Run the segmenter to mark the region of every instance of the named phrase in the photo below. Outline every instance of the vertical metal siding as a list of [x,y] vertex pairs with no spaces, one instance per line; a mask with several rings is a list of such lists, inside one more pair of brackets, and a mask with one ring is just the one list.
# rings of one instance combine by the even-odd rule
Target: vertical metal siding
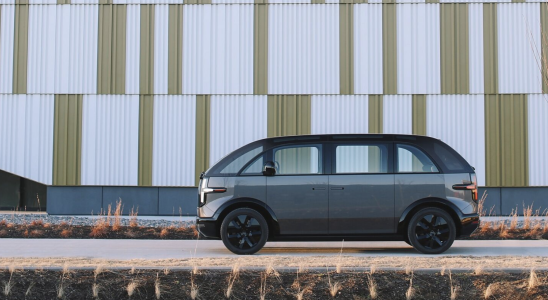
[[[256,2],[253,0],[212,0],[212,4],[253,4]],[[272,1],[269,2],[272,3]]]
[[382,28],[382,4],[358,4],[354,6],[354,92],[357,94],[383,94],[383,51]]
[[82,185],[138,185],[138,174],[139,96],[113,95],[84,95],[83,100],[82,135],[82,174],[81,179]]
[[267,138],[267,95],[249,95],[217,96],[213,95],[211,98],[210,125],[210,165],[214,164],[229,153],[244,145],[259,139]]
[[362,134],[368,133],[368,95],[313,95],[311,98],[311,134],[318,134],[356,133]]
[[339,76],[340,71],[339,64],[339,5],[330,4],[322,5],[297,5],[284,4],[269,6],[268,51],[268,93],[273,94],[339,94],[340,89]]
[[498,4],[498,57],[499,93],[542,93],[541,71],[537,61],[542,58],[536,56],[534,52],[534,47],[538,47],[539,51],[542,44],[540,29],[540,5],[531,3],[514,3],[510,4]]
[[57,17],[55,43],[55,93],[60,94],[95,94],[97,90],[97,62],[98,40],[98,5],[57,5]]
[[397,51],[398,61],[398,93],[403,94],[437,94],[441,92],[440,77],[440,13],[439,4],[401,4],[397,6],[397,41],[398,47]]
[[440,3],[497,3],[512,2],[512,0],[440,0]]
[[196,97],[188,95],[157,95],[154,100],[153,161],[153,185],[158,186],[195,186],[195,181],[194,173],[195,171],[195,146],[196,124]]
[[125,83],[126,94],[139,94],[139,82],[140,60],[140,28],[141,20],[140,22],[141,5],[128,5],[127,8],[126,43],[126,85]]
[[155,32],[154,37],[155,38],[154,43],[155,50],[154,51],[154,94],[168,94],[168,58],[169,10],[169,5],[156,5],[155,10],[155,24],[154,28]]
[[483,42],[484,44],[483,35],[483,4],[468,4],[469,14],[469,68],[470,90],[470,94],[484,94],[484,49]]
[[0,95],[0,148],[0,169],[46,184],[52,184],[53,150],[54,95]]
[[546,131],[548,127],[548,101],[545,95],[528,95],[528,136],[529,148],[529,185],[534,186],[548,186],[548,157],[547,153],[548,145],[548,139]]
[[383,133],[394,134],[412,134],[412,95],[385,95],[383,98]]
[[485,186],[485,135],[484,112],[484,95],[427,95],[427,118],[426,122],[427,130],[427,135],[440,139],[456,150],[460,154],[474,167],[475,167],[479,185]]
[[184,94],[253,94],[253,5],[188,5],[183,9],[183,81],[182,88]]
[[71,0],[71,4],[99,4],[99,0]]
[[54,93],[55,55],[55,42],[57,14],[57,6],[53,5],[29,5],[28,55],[27,86],[27,93],[31,94],[38,93]]
[[13,61],[14,39],[15,5],[2,5],[0,12],[0,78],[0,93],[12,93],[13,89]]

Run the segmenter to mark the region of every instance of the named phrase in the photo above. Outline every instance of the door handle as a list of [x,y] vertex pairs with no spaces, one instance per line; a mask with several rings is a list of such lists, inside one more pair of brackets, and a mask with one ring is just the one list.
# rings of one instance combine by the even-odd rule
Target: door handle
[[314,187],[311,189],[316,190],[326,190],[326,188],[324,187]]
[[331,187],[331,190],[344,190],[344,187]]

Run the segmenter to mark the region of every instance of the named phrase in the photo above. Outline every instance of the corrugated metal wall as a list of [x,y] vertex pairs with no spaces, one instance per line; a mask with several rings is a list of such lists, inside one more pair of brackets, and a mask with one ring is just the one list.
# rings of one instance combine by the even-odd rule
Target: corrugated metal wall
[[[19,131],[14,115],[21,114],[19,104],[42,103],[34,99],[65,99],[51,119],[58,127],[51,126],[44,139],[51,139],[47,151],[33,157],[41,168],[30,170],[9,164],[24,160],[27,153],[0,147],[4,164],[0,168],[46,183],[63,184],[153,185],[196,185],[197,175],[224,155],[247,142],[268,136],[316,133],[393,133],[426,134],[441,138],[454,147],[476,167],[480,182],[489,185],[547,185],[543,147],[546,143],[543,96],[538,60],[541,53],[548,53],[548,46],[541,41],[541,4],[461,1],[466,4],[425,3],[421,0],[403,0],[388,4],[377,0],[366,3],[338,5],[339,1],[293,0],[257,4],[244,0],[190,0],[185,2],[170,0],[118,0],[108,1],[88,0],[31,0],[30,5],[13,5],[14,1],[0,0],[0,96],[18,103],[2,107],[0,122],[0,136],[17,140],[19,148],[34,143],[36,132]],[[71,128],[70,137],[60,134],[64,123],[81,124],[81,128]],[[81,101],[81,117],[66,115],[75,108],[74,101]],[[75,152],[81,139],[81,157],[74,153],[64,159],[63,149]],[[502,160],[512,160],[510,172],[501,167]],[[508,136],[525,145],[507,146]],[[466,139],[471,133],[475,136],[473,143]],[[14,93],[28,94],[15,97]]]
[[53,171],[53,135],[54,95],[0,95],[0,144],[0,169],[43,183],[51,184]]
[[544,186],[548,185],[548,157],[547,153],[548,145],[547,133],[548,123],[548,99],[546,95],[528,95],[528,116],[529,168],[529,185],[534,186]]
[[237,95],[231,96],[211,96],[210,129],[210,156],[209,161],[211,166],[229,153],[244,145],[256,140],[262,139],[267,137],[267,96]]
[[139,96],[113,95],[84,95],[83,100],[82,143],[82,175],[81,179],[82,185],[137,185],[138,165],[139,108]]
[[479,185],[485,186],[485,139],[484,116],[484,95],[429,95],[427,98],[427,114],[426,112],[427,135],[440,139],[458,151],[476,170]]
[[311,134],[318,134],[354,133],[368,133],[368,95],[339,95],[335,96],[327,95],[315,95],[311,97]]
[[339,5],[270,5],[269,9],[268,46],[268,94],[339,94],[340,90],[339,75]]

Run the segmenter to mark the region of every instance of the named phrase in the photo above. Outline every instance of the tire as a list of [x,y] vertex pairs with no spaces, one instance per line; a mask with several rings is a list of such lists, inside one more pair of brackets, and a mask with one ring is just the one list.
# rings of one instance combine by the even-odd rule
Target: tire
[[445,210],[438,208],[432,207],[420,210],[412,217],[408,225],[407,232],[407,236],[410,243],[416,250],[424,254],[439,254],[444,252],[451,247],[456,237],[456,229],[455,224],[451,216]]
[[262,249],[268,238],[268,224],[264,217],[257,211],[249,208],[239,208],[229,213],[224,219],[221,225],[220,232],[221,238],[226,248],[232,252],[239,255],[248,255],[253,254]]

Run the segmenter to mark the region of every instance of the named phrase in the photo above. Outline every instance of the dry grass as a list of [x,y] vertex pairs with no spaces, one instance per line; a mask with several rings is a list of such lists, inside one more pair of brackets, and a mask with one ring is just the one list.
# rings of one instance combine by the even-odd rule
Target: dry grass
[[132,208],[129,214],[130,218],[129,226],[132,227],[136,227],[140,226],[138,224],[137,218],[138,214],[138,208],[135,210],[132,206]]
[[411,273],[410,284],[410,285],[407,291],[406,292],[406,299],[408,300],[412,299],[415,294],[415,289],[413,287],[413,273]]
[[484,298],[487,299],[491,297],[492,295],[493,297],[493,290],[492,285],[494,284],[490,284],[486,289],[484,293]]
[[329,292],[331,296],[331,297],[335,297],[339,291],[341,287],[341,284],[338,282],[334,282],[332,283],[329,272],[329,271],[327,267],[328,284],[329,288]]
[[60,234],[60,236],[64,238],[68,238],[72,236],[73,232],[72,229],[63,229]]
[[43,220],[39,219],[40,220],[33,220],[30,224],[30,226],[35,227],[42,227],[44,225]]
[[4,282],[3,292],[4,296],[8,297],[10,294],[14,285],[12,282],[12,275],[10,275],[10,280],[9,278],[8,282]]
[[375,273],[377,269],[376,265],[371,265],[370,268],[370,273],[373,274]]
[[65,294],[65,288],[63,280],[58,287],[57,290],[57,298],[62,299],[63,299],[63,298]]
[[31,231],[30,230],[29,236],[31,237],[38,238],[43,236],[44,235],[44,231],[42,230],[35,229]]
[[94,277],[96,281],[98,275],[99,275],[103,272],[105,271],[104,266],[105,265],[99,264],[101,265],[97,265],[96,269],[94,271]]
[[[118,201],[116,201],[116,208],[114,212],[114,222],[112,226],[112,230],[114,231],[118,231],[121,227],[121,215],[123,210],[122,201],[120,197]],[[110,204],[109,206],[109,215],[110,213]]]
[[458,286],[454,286],[453,283],[451,272],[449,269],[450,288],[450,299],[452,300],[456,300],[458,296],[458,291],[459,287]]
[[372,274],[368,274],[368,280],[367,282],[370,295],[371,299],[375,299],[378,297],[377,286],[372,276]]
[[99,284],[95,283],[93,283],[92,288],[92,294],[93,298],[99,298],[100,286]]
[[512,217],[510,225],[510,230],[515,230],[517,226],[518,221],[517,208],[516,206],[516,210],[512,209],[510,216]]
[[474,274],[476,275],[480,275],[484,273],[484,267],[481,265],[477,265],[474,269]]
[[126,288],[126,290],[129,298],[130,297],[136,292],[136,291],[138,287],[138,282],[134,281],[133,281],[131,282],[130,282]]
[[155,293],[156,299],[160,299],[161,297],[161,289],[160,280],[158,274],[157,275],[157,279],[156,277],[154,288],[155,286]]
[[34,287],[35,283],[33,282],[31,282],[28,287],[25,293],[25,297],[26,297],[30,296],[32,292],[32,288]]
[[190,295],[192,300],[194,300],[198,298],[199,294],[199,290],[198,286],[194,283],[194,273],[191,273],[191,290]]
[[238,263],[237,263],[233,266],[231,274],[229,276],[228,281],[228,285],[227,289],[225,293],[226,298],[230,298],[230,297],[232,293],[235,280],[239,277],[240,268]]
[[533,210],[532,209],[532,205],[525,207],[525,205],[524,204],[523,210],[524,224],[523,228],[528,231],[531,227],[531,218]]
[[265,300],[266,294],[266,282],[268,275],[268,274],[266,271],[260,274],[261,278],[260,293],[260,300]]
[[534,269],[531,269],[529,278],[528,283],[528,290],[531,290],[535,288],[540,285],[540,282],[538,277]]

